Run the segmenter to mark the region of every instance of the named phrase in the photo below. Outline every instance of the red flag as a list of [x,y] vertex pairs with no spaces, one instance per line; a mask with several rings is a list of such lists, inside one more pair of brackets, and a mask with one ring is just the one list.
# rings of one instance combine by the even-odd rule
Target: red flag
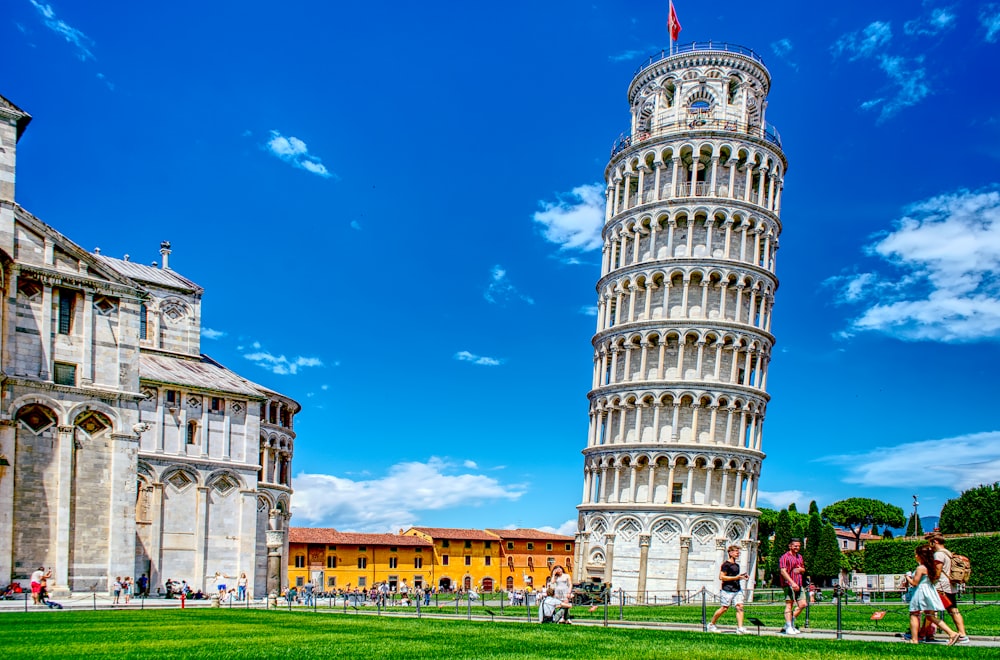
[[672,41],[676,41],[678,38],[682,28],[677,16],[672,0],[669,2],[669,14],[667,26],[670,37]]

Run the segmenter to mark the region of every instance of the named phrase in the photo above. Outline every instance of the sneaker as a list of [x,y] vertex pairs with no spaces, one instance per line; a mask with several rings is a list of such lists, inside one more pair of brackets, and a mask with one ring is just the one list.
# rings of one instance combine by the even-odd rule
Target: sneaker
[[912,639],[911,633],[907,632],[908,633],[904,633],[902,636],[903,639],[908,641]]
[[793,626],[791,626],[786,630],[786,634],[792,635],[796,635],[801,634],[801,631]]
[[747,634],[748,633],[747,629],[742,627],[738,627],[736,630],[736,634],[739,635]]
[[967,635],[964,635],[959,637],[958,641],[955,643],[958,645],[970,645],[971,641]]
[[716,625],[709,623],[707,627],[707,631],[709,632],[716,633],[720,632],[720,630]]

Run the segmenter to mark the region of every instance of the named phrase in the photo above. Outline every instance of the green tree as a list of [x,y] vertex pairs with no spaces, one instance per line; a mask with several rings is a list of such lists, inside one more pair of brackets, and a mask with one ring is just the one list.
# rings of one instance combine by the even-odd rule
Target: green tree
[[989,485],[983,485],[964,491],[957,497],[946,502],[940,514],[939,528],[944,534],[987,532],[1000,531],[1000,481]]
[[788,510],[790,514],[798,513],[797,508],[795,502],[792,502],[788,505],[787,510]]
[[778,511],[762,507],[758,507],[761,514],[758,519],[758,565],[766,569],[769,567],[769,563],[771,552],[771,537],[774,533],[778,515]]
[[894,534],[890,528],[886,527],[883,531],[882,537],[886,540],[890,540],[894,538]]
[[921,536],[923,533],[921,522],[917,514],[910,514],[906,529],[905,535],[908,537]]
[[809,516],[805,544],[802,554],[807,568],[812,566],[818,549],[820,544],[823,525],[820,515],[817,511]]
[[887,525],[893,527],[902,527],[906,521],[905,514],[900,507],[877,500],[866,498],[849,498],[834,503],[824,508],[822,512],[823,517],[833,524],[845,527],[851,530],[856,539],[855,547],[861,547],[860,537],[864,529],[873,525]]
[[813,579],[824,582],[838,576],[842,565],[842,555],[834,528],[830,523],[822,524],[811,565],[807,560],[806,565],[807,572]]
[[789,543],[792,536],[792,528],[791,517],[787,509],[782,509],[778,514],[775,526],[774,541],[772,546],[768,564],[772,575],[777,575],[780,556],[786,552]]
[[809,507],[808,514],[811,515],[814,513],[819,513],[819,509],[817,504],[815,500],[811,500]]

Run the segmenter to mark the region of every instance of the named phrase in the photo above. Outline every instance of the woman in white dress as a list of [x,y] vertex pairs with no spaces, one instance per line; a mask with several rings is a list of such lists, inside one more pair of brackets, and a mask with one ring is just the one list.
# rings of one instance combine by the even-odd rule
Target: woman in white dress
[[930,544],[920,544],[916,549],[915,555],[918,565],[914,571],[906,576],[909,585],[914,588],[909,604],[910,620],[910,643],[917,644],[919,640],[920,616],[924,615],[925,619],[949,635],[948,645],[954,645],[958,640],[960,635],[949,627],[937,616],[938,612],[946,610],[935,588],[934,584],[938,578],[941,567],[934,562],[934,552]]

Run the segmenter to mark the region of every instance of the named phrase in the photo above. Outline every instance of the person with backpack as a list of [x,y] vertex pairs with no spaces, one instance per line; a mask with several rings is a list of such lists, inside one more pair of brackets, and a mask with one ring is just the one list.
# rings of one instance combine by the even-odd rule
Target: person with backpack
[[934,552],[934,563],[940,566],[940,575],[935,586],[948,614],[952,619],[960,636],[956,644],[969,645],[970,641],[965,630],[964,619],[959,610],[958,605],[959,591],[956,586],[965,582],[969,576],[969,571],[971,567],[967,558],[960,555],[953,555],[945,546],[945,540],[941,532],[932,532],[924,537],[929,542]]

